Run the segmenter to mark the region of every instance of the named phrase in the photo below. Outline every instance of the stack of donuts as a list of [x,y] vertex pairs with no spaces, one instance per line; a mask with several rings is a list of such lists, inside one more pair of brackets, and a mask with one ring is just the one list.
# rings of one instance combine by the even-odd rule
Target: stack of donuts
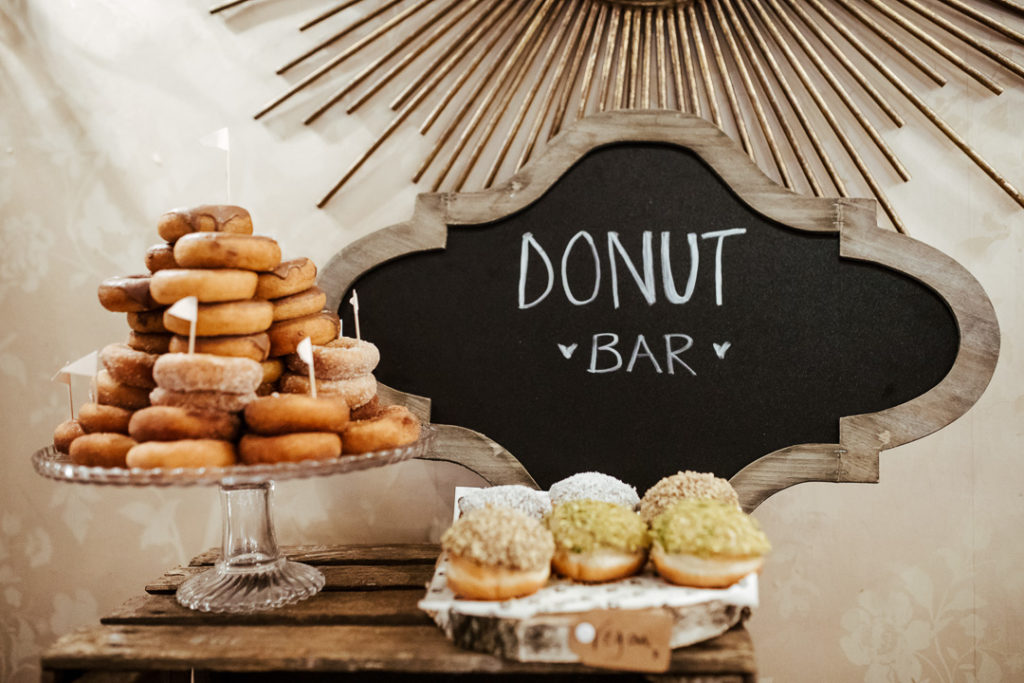
[[[83,405],[78,418],[61,424],[54,432],[54,446],[77,464],[112,467],[195,467],[336,457],[342,453],[341,436],[354,427],[353,453],[403,445],[419,438],[419,422],[405,408],[379,406],[373,370],[380,358],[376,347],[368,342],[341,338],[338,314],[324,309],[326,294],[316,286],[316,265],[307,257],[282,261],[279,244],[269,237],[254,235],[250,214],[242,207],[206,205],[170,211],[160,218],[157,230],[164,242],[150,247],[144,257],[149,274],[112,277],[101,283],[98,292],[100,303],[108,310],[126,314],[130,330],[126,343],[110,344],[99,353],[102,368],[95,378],[95,403]],[[310,394],[309,380],[293,371],[284,376],[286,364],[302,373],[308,370],[295,353],[299,342],[307,337],[312,341],[321,399],[297,397],[289,402],[277,397],[268,405],[293,417],[288,427],[267,427],[266,406],[243,421],[242,412],[260,396],[269,397],[279,390]],[[190,322],[167,312],[169,307],[189,295],[198,299],[194,342],[190,349]],[[305,434],[305,438],[277,438],[286,434]]]

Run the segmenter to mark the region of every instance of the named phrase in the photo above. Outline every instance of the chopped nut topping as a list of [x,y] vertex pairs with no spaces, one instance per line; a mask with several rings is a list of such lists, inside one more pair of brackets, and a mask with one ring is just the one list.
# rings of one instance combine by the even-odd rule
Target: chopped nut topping
[[639,513],[644,520],[649,523],[663,511],[678,500],[686,498],[706,498],[732,504],[739,508],[738,495],[727,480],[716,477],[711,473],[704,473],[686,470],[662,479],[646,492],[639,506]]
[[468,513],[461,517],[444,534],[441,540],[442,548],[450,553],[483,565],[499,566],[511,569],[536,570],[550,562],[554,551],[554,543],[551,533],[537,520],[510,508],[499,506],[488,506]]

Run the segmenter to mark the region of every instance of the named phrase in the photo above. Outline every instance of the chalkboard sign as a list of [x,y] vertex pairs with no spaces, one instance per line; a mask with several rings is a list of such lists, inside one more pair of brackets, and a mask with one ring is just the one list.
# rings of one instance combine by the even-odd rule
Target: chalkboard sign
[[[964,342],[956,312],[939,293],[905,270],[843,254],[854,241],[843,237],[871,212],[861,203],[817,199],[819,220],[801,199],[776,187],[727,182],[734,156],[712,155],[661,139],[621,139],[621,123],[634,115],[611,116],[608,140],[597,143],[592,135],[574,157],[541,167],[551,175],[543,191],[510,212],[501,206],[486,220],[463,221],[451,210],[463,196],[487,209],[486,199],[522,193],[529,174],[492,193],[437,196],[448,217],[421,210],[427,220],[400,225],[397,234],[443,230],[443,249],[410,252],[364,270],[336,292],[347,330],[353,330],[347,291],[359,290],[361,332],[381,348],[380,382],[431,399],[432,420],[483,432],[517,457],[542,488],[579,470],[599,470],[643,488],[682,468],[709,471],[741,482],[781,457],[801,460],[794,447],[826,454],[827,460],[862,464],[890,444],[843,444],[841,425],[846,416],[876,415],[929,395],[952,372]],[[747,503],[792,482],[783,481],[747,494]],[[914,242],[870,226],[859,231]]]

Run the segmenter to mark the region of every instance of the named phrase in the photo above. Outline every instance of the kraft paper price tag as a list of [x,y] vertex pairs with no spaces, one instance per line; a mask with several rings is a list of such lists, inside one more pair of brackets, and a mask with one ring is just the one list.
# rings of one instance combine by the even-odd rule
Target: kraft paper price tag
[[573,616],[570,624],[569,641],[570,649],[580,657],[581,663],[592,666],[612,669],[651,672],[663,672],[668,670],[671,656],[670,641],[673,619],[668,611],[661,609],[642,610],[604,610],[581,613]]

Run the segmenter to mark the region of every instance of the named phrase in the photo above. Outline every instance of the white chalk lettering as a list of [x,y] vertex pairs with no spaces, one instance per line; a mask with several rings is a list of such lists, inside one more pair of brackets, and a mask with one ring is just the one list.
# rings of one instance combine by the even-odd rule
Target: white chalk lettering
[[653,305],[656,300],[656,295],[654,283],[654,267],[651,231],[644,231],[642,235],[642,245],[644,275],[642,277],[620,241],[618,232],[608,231],[608,255],[611,275],[613,294],[613,306],[616,310],[620,307],[618,283],[615,254],[617,250],[648,304]]
[[643,334],[638,334],[626,371],[631,373],[639,356],[647,357],[650,361],[653,367],[658,374],[662,374],[662,370],[650,349]]
[[725,237],[745,234],[747,229],[741,228],[730,229],[708,232],[701,235],[702,239],[717,238],[715,257],[715,282],[716,306],[723,306],[723,281],[722,266],[723,244]]
[[[599,294],[601,273],[599,255],[595,242],[590,234],[585,231],[580,231],[574,235],[566,246],[561,261],[561,275],[563,288],[568,301],[575,305],[585,305],[595,300]],[[586,300],[577,299],[571,291],[567,269],[568,258],[575,243],[581,237],[589,243],[595,268],[594,284],[591,296]]]
[[[673,363],[677,363],[692,375],[696,376],[695,371],[684,361],[679,358],[679,354],[683,353],[692,347],[693,343],[693,339],[689,335],[678,333],[664,334],[666,357],[666,363],[669,374],[675,374]],[[676,339],[684,340],[684,344],[681,348],[676,346],[672,341]]]
[[[552,264],[545,251],[535,239],[531,233],[524,233],[521,240],[520,273],[518,287],[518,299],[519,309],[526,309],[534,306],[541,302],[552,291],[554,280],[554,273]],[[529,256],[528,247],[533,248],[541,257],[546,268],[548,278],[546,287],[541,295],[530,303],[525,303],[527,275]]]
[[[587,371],[591,373],[602,373],[613,372],[622,367],[622,355],[614,348],[618,343],[619,338],[617,334],[613,333],[598,333],[593,335],[590,366]],[[615,365],[602,368],[598,368],[597,363],[598,351],[606,351],[612,354],[615,359]],[[599,338],[607,338],[610,340],[605,344],[599,344]]]
[[699,255],[696,233],[688,233],[687,237],[689,246],[691,263],[684,295],[679,295],[676,289],[671,265],[670,248],[670,232],[662,231],[660,247],[663,290],[667,300],[673,304],[686,304],[690,299],[694,291],[699,264]]

